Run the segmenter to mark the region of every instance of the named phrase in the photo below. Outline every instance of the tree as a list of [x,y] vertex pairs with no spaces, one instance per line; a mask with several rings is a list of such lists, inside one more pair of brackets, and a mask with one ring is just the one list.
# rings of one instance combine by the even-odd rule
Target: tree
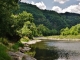
[[5,37],[7,35],[5,34],[10,34],[11,26],[12,25],[11,22],[12,24],[11,17],[12,11],[16,9],[18,5],[18,0],[0,0],[0,37]]
[[32,36],[36,36],[34,37],[38,36],[38,31],[36,26],[33,22],[30,27],[30,29],[32,32]]
[[30,21],[26,21],[28,22],[25,22],[22,28],[18,31],[17,31],[20,36],[22,37],[27,36],[25,37],[30,37],[32,33],[32,32],[29,28],[30,23],[31,25]]
[[67,27],[63,29],[61,29],[61,35],[69,35],[69,28]]
[[29,21],[32,23],[33,21],[33,17],[31,13],[26,13],[28,12],[24,11],[21,13],[20,12],[17,18],[18,20],[18,29],[23,27],[24,23],[24,22]]
[[63,29],[61,29],[61,35],[79,35],[80,33],[80,24],[78,24],[76,25],[71,27],[70,29],[67,27]]
[[[26,13],[28,12],[24,11],[23,12],[16,15],[12,15],[13,21],[14,21],[13,26],[13,31],[14,29],[13,33],[14,31],[13,36],[16,35],[20,36],[21,37],[28,36],[26,37],[32,38],[32,37],[31,33],[32,35],[31,26],[33,22],[33,17],[31,13]],[[15,34],[14,35],[14,33],[15,33]]]
[[42,24],[40,24],[37,29],[38,30],[38,34],[42,36],[42,35],[45,36],[49,35],[50,31],[47,27]]

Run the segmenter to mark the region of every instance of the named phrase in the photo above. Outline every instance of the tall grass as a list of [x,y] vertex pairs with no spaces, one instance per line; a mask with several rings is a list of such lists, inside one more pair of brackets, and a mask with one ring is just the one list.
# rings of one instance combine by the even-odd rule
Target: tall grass
[[11,60],[10,56],[7,54],[7,47],[1,44],[0,45],[0,60]]
[[47,38],[59,39],[80,39],[80,35],[64,35],[66,36],[61,35],[57,35],[55,36],[48,36]]
[[23,47],[25,45],[23,44],[19,41],[20,42],[15,43],[12,47],[12,48],[14,51],[18,51],[19,46],[20,47]]

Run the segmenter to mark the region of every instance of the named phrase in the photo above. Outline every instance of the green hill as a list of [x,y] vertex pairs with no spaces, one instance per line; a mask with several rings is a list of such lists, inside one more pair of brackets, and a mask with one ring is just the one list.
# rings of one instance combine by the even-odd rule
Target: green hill
[[20,2],[19,5],[20,5],[18,11],[14,12],[16,13],[20,13],[24,11],[26,11],[32,14],[34,18],[34,23],[37,25],[43,24],[45,26],[50,29],[57,29],[55,30],[59,31],[63,28],[67,27],[71,28],[70,27],[79,23],[80,23],[80,15],[79,14],[71,13],[65,12],[67,13],[62,13],[60,14],[54,11],[48,10],[42,10],[35,6],[36,5],[27,4],[29,3],[24,3]]

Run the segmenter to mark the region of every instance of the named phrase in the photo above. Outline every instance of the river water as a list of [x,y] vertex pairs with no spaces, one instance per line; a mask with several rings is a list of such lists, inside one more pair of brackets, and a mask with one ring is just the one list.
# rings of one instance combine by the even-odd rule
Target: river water
[[49,41],[44,41],[37,43],[33,45],[31,45],[32,49],[31,51],[35,51],[36,52],[34,57],[38,60],[80,60],[80,42],[78,41],[73,42],[69,41],[55,41],[47,40]]

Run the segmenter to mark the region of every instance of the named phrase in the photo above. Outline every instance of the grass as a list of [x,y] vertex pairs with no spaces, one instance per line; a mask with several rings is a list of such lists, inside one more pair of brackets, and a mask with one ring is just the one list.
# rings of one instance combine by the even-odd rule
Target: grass
[[11,60],[11,58],[7,53],[7,47],[2,44],[0,44],[0,60]]
[[60,40],[60,39],[67,40],[80,40],[80,35],[64,35],[66,36],[61,35],[57,35],[55,36],[47,36],[48,40],[50,37],[51,39]]
[[5,44],[3,45],[8,46],[9,45],[9,41],[5,38],[0,38],[0,43]]
[[24,54],[28,54],[30,56],[34,57],[36,53],[35,51],[28,51]]
[[24,46],[20,41],[16,43],[12,46],[13,51],[18,51],[19,46],[20,47],[23,47]]

